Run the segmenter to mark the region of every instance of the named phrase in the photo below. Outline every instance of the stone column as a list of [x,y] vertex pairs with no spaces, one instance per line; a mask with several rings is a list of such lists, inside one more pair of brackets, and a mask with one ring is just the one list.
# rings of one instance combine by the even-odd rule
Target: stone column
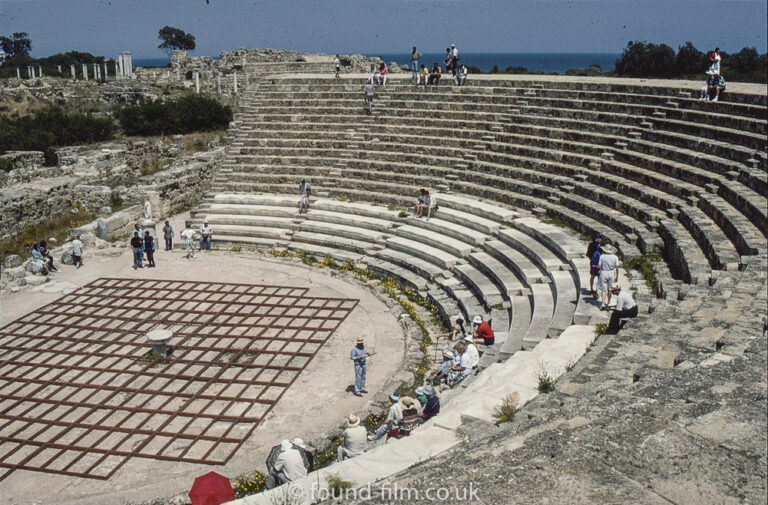
[[84,80],[87,81],[88,81],[88,69],[87,64],[82,64],[83,76]]
[[42,67],[40,66],[38,66],[38,77],[42,77],[43,75]]
[[245,76],[245,88],[246,92],[249,86],[249,76],[247,72],[245,71],[244,70]]
[[220,74],[217,74],[217,92],[220,96],[222,93],[221,82],[221,78]]
[[21,80],[20,73],[20,69],[21,68],[17,67],[16,70],[17,79]]
[[120,80],[123,76],[123,63],[122,65],[123,58],[122,54],[119,54],[117,59],[115,63],[116,67],[116,78]]
[[237,74],[237,70],[233,70],[233,94],[237,95],[238,91]]
[[130,78],[133,74],[132,69],[132,57],[130,52],[125,51],[121,53],[122,72],[122,76],[126,78]]
[[61,65],[57,65],[57,70],[60,74],[62,72],[62,68]]
[[75,66],[76,65],[72,64],[70,66],[71,77],[74,79],[76,78],[76,71]]
[[195,92],[197,93],[201,92],[200,91],[199,72],[197,71],[194,72],[195,84]]
[[105,81],[108,79],[107,62],[103,62],[103,77]]
[[93,76],[95,80],[98,80],[99,76],[98,75],[98,64],[96,63],[92,63],[93,69]]

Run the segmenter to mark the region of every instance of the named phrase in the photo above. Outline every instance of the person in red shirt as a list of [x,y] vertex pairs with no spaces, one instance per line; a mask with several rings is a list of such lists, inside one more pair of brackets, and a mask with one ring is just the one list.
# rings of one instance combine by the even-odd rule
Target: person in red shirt
[[483,343],[484,345],[489,346],[493,344],[495,340],[494,333],[489,324],[483,321],[481,316],[474,316],[473,322],[474,326],[473,339],[478,343]]

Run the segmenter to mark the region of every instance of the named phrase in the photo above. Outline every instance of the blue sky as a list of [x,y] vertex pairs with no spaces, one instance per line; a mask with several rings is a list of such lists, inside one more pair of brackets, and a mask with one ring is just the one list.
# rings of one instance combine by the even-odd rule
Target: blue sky
[[25,30],[32,38],[33,56],[44,56],[64,50],[78,50],[111,57],[124,50],[132,51],[134,58],[163,57],[156,34],[163,25],[173,25],[197,36],[197,55],[218,55],[220,51],[243,47],[270,47],[304,52],[375,53],[408,52],[414,44],[423,52],[442,52],[452,41],[464,52],[620,52],[629,40],[664,42],[676,48],[690,39],[701,51],[719,46],[732,53],[747,45],[766,53],[766,0],[605,0],[601,1],[579,0],[213,0],[208,4],[203,0],[0,0],[0,35]]

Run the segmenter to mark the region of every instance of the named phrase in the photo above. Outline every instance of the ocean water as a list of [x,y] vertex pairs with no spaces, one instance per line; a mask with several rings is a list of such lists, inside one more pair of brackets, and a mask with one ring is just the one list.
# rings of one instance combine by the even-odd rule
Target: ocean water
[[[460,50],[461,64],[478,67],[481,71],[488,72],[496,65],[502,70],[508,67],[524,67],[528,70],[564,74],[566,70],[574,68],[583,68],[593,64],[599,64],[603,71],[614,70],[615,62],[619,57],[620,53],[462,53]],[[387,63],[394,61],[402,65],[408,65],[410,60],[410,51],[401,53],[370,54],[366,56],[381,57]],[[436,61],[442,68],[445,55],[444,53],[424,53],[421,63],[430,66]]]
[[[460,63],[480,68],[483,72],[489,72],[496,64],[502,70],[508,67],[523,67],[529,70],[554,73],[564,74],[566,70],[573,68],[583,68],[593,64],[599,64],[604,71],[614,70],[616,59],[620,57],[620,53],[461,53]],[[398,53],[366,54],[370,57],[382,57],[384,61],[388,63],[394,61],[402,65],[408,65],[410,58],[410,52]],[[134,66],[145,67],[164,67],[170,64],[169,58],[137,58],[133,60]],[[437,62],[442,66],[444,58],[444,53],[423,53],[422,63],[431,67],[433,62]]]

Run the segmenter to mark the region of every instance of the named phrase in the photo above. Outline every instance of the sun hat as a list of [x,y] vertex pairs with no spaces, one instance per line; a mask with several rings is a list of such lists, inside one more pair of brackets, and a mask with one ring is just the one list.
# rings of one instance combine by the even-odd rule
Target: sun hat
[[281,450],[283,451],[287,451],[293,448],[293,444],[288,440],[286,439],[281,442]]
[[415,401],[412,397],[404,396],[398,401],[398,405],[405,410],[407,410],[411,409],[415,407]]
[[354,427],[358,426],[360,424],[360,420],[356,415],[352,414],[351,413],[347,420],[347,427],[351,428]]
[[414,390],[414,393],[417,395],[423,395],[425,394],[424,387],[420,386]]
[[389,398],[390,402],[395,403],[396,403],[399,401],[400,397],[401,396],[397,393],[392,393]]
[[602,248],[603,252],[609,254],[614,254],[617,252],[616,251],[615,247],[609,244],[605,244],[607,245],[603,245]]
[[470,335],[466,335],[468,336],[465,336],[463,340],[464,340],[471,343],[473,342],[473,337]]
[[442,352],[443,358],[446,359],[451,359],[453,358],[453,354],[450,350],[446,349],[445,348]]
[[425,394],[428,396],[430,396],[434,395],[434,390],[432,386],[428,385],[424,387]]
[[476,315],[473,319],[473,323],[477,324],[481,324],[483,321],[482,317],[478,315]]
[[306,445],[302,438],[296,437],[293,441],[293,445],[297,446],[303,449],[306,449]]
[[357,336],[356,343],[361,344],[359,343],[364,343],[364,340],[362,336],[359,336],[358,338]]

